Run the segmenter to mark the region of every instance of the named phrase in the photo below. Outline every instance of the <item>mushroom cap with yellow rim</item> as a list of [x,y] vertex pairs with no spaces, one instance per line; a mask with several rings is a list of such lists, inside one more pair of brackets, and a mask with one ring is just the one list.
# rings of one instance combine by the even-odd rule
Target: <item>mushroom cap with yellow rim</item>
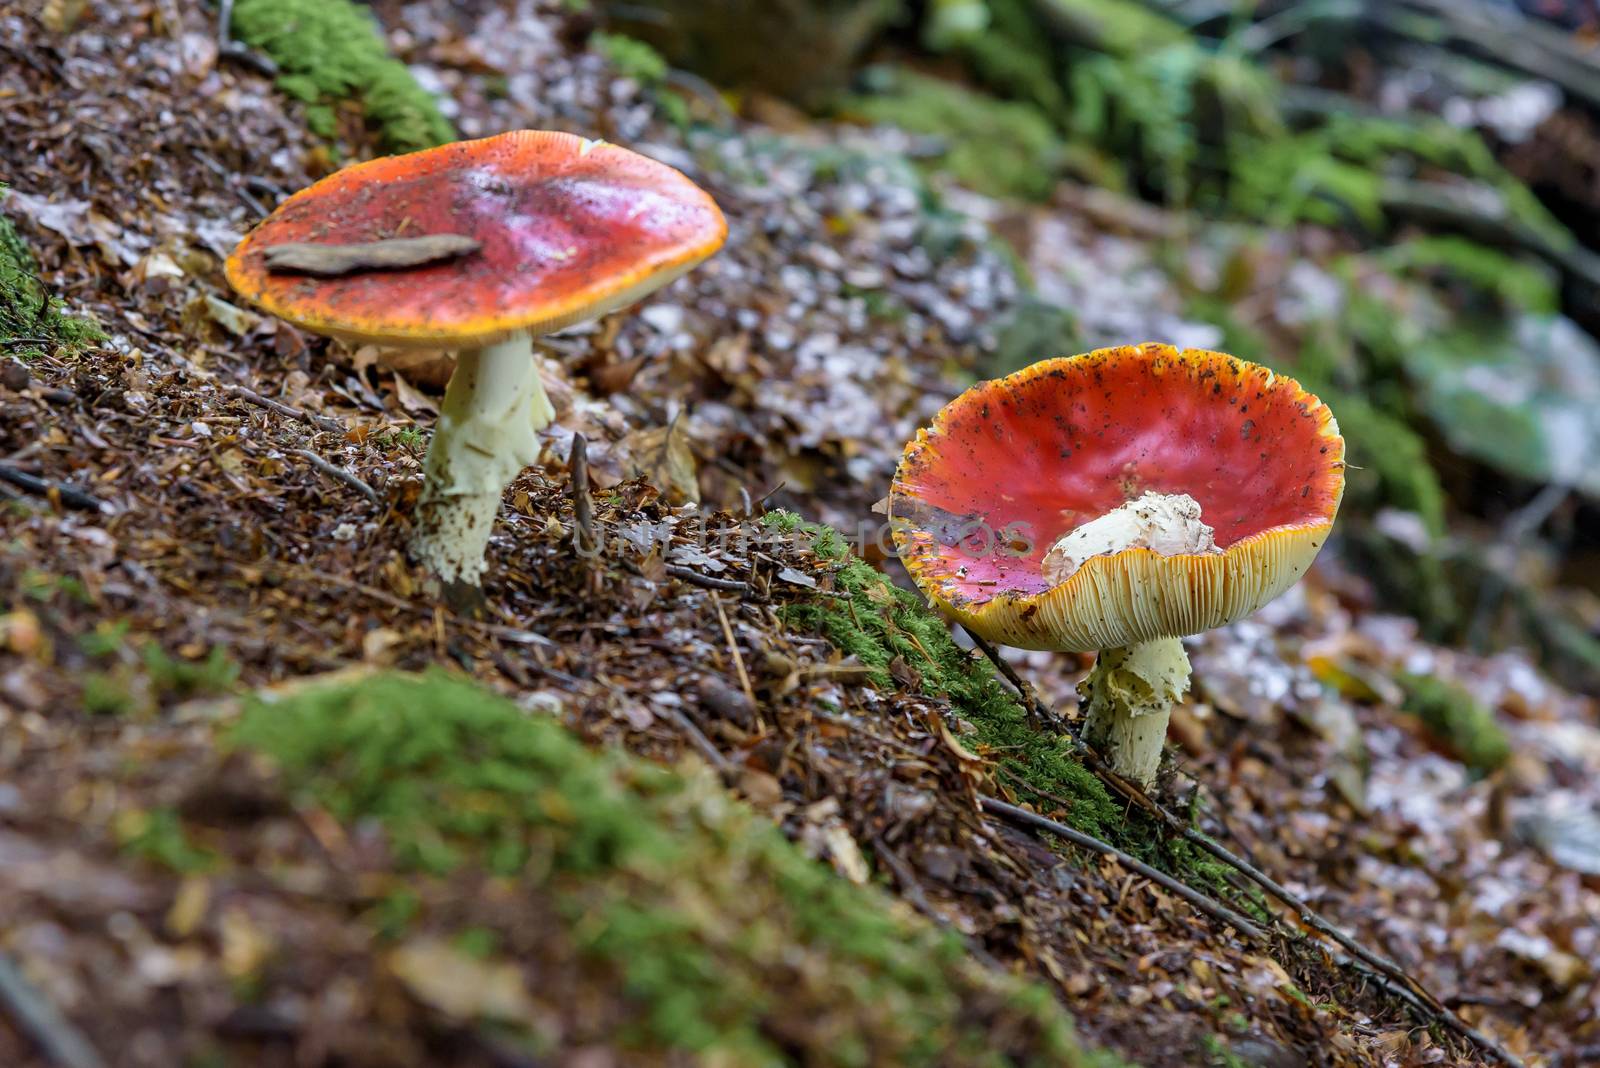
[[[1197,633],[1248,616],[1303,576],[1327,538],[1344,489],[1344,443],[1330,409],[1292,379],[1223,353],[1146,343],[1045,360],[1004,378],[975,385],[951,402],[907,445],[889,495],[890,526],[900,558],[925,595],[956,621],[989,641],[1030,649],[1093,651]],[[1043,556],[1062,535],[1151,491],[1195,498],[1221,552],[1166,555],[1138,547],[1090,557],[1058,585],[1044,578]]]

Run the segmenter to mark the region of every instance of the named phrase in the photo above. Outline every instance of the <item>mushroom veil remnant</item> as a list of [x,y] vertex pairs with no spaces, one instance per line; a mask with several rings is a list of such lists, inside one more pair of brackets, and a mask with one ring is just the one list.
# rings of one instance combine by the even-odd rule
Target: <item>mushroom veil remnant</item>
[[476,588],[483,570],[486,544],[505,486],[538,456],[536,434],[555,417],[532,357],[531,339],[633,303],[683,274],[715,252],[726,238],[726,221],[708,194],[671,167],[620,147],[554,131],[516,131],[350,166],[290,197],[243,240],[226,263],[228,280],[242,296],[291,323],[324,335],[401,347],[452,348],[459,353],[429,449],[412,541],[413,554],[452,588]]
[[949,616],[985,639],[1022,648],[1098,652],[1085,685],[1085,739],[1104,753],[1114,771],[1147,786],[1155,777],[1172,705],[1186,693],[1191,668],[1179,638],[1241,619],[1283,592],[1308,569],[1331,528],[1343,491],[1344,444],[1331,411],[1293,380],[1225,354],[1149,343],[1042,361],[999,381],[980,383],[947,405],[905,450],[889,496],[890,523],[901,560],[924,593]]

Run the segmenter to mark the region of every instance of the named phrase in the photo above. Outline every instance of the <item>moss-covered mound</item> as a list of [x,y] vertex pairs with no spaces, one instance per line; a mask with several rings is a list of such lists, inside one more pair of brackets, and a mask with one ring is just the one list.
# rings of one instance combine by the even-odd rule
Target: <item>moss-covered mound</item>
[[[0,214],[0,342],[4,342],[4,354],[26,360],[55,348],[75,349],[104,337],[103,333],[94,323],[67,315],[61,302],[50,295],[38,279],[36,265],[30,252],[8,219]],[[0,205],[3,205],[4,188],[0,186]]]
[[954,643],[947,622],[930,610],[918,595],[893,585],[883,574],[852,554],[841,535],[831,528],[807,523],[791,512],[770,512],[765,521],[782,532],[809,534],[817,557],[833,565],[832,577],[841,600],[816,599],[790,605],[781,612],[787,624],[824,635],[846,655],[854,656],[871,670],[878,685],[895,686],[894,676],[910,680],[924,692],[949,699],[958,716],[973,729],[962,742],[990,758],[1018,784],[1047,792],[1025,798],[1049,808],[1051,795],[1065,805],[1065,819],[1083,831],[1103,837],[1123,838],[1127,830],[1121,806],[1111,798],[1102,782],[1073,755],[1071,738],[1034,727],[1021,703],[1004,687],[989,664],[975,659]]
[[[515,883],[514,897],[551,900],[583,959],[593,998],[623,998],[635,1008],[618,1043],[640,1051],[693,1051],[714,1064],[1079,1065],[1105,1063],[1077,1046],[1067,1019],[1048,991],[974,965],[959,940],[904,912],[876,889],[853,886],[797,851],[775,828],[732,798],[707,774],[682,774],[614,752],[593,753],[558,725],[442,672],[423,676],[381,675],[299,691],[283,700],[252,702],[231,735],[238,749],[267,755],[298,804],[326,811],[347,828],[380,824],[398,869],[427,877],[477,872]],[[534,1022],[504,1019],[527,1049],[549,1048]],[[507,963],[537,990],[539,963],[519,960]]]
[[876,92],[850,97],[841,104],[842,115],[865,122],[887,125],[939,139],[938,167],[969,188],[992,195],[1045,199],[1060,176],[1066,156],[1065,147],[1048,121],[1035,109],[1020,103],[1005,101],[943,80],[909,72],[881,68],[871,72]]
[[314,132],[330,138],[337,132],[336,105],[343,100],[358,101],[368,126],[377,133],[382,147],[393,152],[415,151],[453,140],[457,136],[432,97],[418,84],[403,64],[392,57],[368,9],[349,0],[237,0],[233,9],[232,31],[242,42],[266,52],[281,70],[277,83],[284,92],[307,103],[307,120]]

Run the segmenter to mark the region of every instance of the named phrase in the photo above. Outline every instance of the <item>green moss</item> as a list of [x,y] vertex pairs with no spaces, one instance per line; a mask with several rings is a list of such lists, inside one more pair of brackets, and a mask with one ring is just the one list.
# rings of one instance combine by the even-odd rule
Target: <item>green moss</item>
[[[1283,127],[1274,103],[1275,81],[1262,70],[1231,54],[1213,52],[1188,39],[1162,48],[1125,55],[1093,55],[1074,61],[1068,70],[1072,109],[1067,127],[1074,137],[1128,162],[1139,183],[1173,204],[1190,204],[1204,177],[1217,184],[1217,161],[1230,166],[1251,156],[1241,146],[1280,140]],[[1206,153],[1207,145],[1216,145],[1220,152]]]
[[420,87],[402,62],[391,57],[385,41],[367,8],[347,0],[237,0],[233,9],[232,31],[240,40],[267,53],[281,68],[277,83],[284,92],[308,104],[307,120],[316,134],[331,138],[336,132],[334,104],[346,99],[359,101],[369,126],[376,131],[384,148],[393,152],[413,151],[453,140],[456,134],[431,95]]
[[830,527],[809,523],[792,513],[775,510],[762,521],[777,533],[805,538],[820,559],[830,564],[838,598],[821,598],[785,606],[779,614],[789,626],[825,635],[832,644],[868,667],[876,684],[888,688],[896,685],[890,668],[898,661],[916,675],[922,692],[948,699],[958,718],[972,729],[960,739],[1003,772],[996,784],[1047,811],[1061,805],[1064,822],[1212,891],[1257,916],[1266,915],[1258,894],[1242,897],[1227,880],[1226,868],[1182,839],[1168,838],[1142,811],[1131,811],[1111,797],[1103,782],[1076,757],[1071,737],[1039,729],[987,661],[972,656],[956,644],[946,621],[931,610],[920,596],[898,587],[850,551],[843,537]]
[[1136,0],[1039,0],[1034,4],[1036,24],[1040,21],[1069,41],[1116,56],[1134,56],[1186,41],[1189,37],[1180,25]]
[[1062,171],[1066,151],[1048,119],[1032,106],[998,99],[942,80],[904,71],[879,68],[868,77],[874,92],[853,96],[840,104],[845,116],[941,138],[943,146],[938,165],[960,183],[988,195],[1041,199],[1047,196]]
[[[1085,1065],[1099,1062],[1078,1047],[1065,1016],[1048,992],[975,967],[958,939],[890,907],[880,891],[852,885],[798,852],[772,825],[730,797],[709,774],[680,774],[613,752],[592,753],[555,722],[529,714],[465,681],[436,671],[420,677],[392,674],[305,691],[273,703],[252,701],[231,736],[233,745],[266,754],[277,764],[290,792],[348,822],[375,820],[384,827],[401,871],[441,872],[471,865],[513,879],[555,901],[585,956],[615,975],[637,1012],[621,1040],[638,1047],[692,1051],[719,1062],[744,1064]],[[816,1023],[815,1029],[786,1027],[781,1041],[768,1023],[779,1017]],[[482,932],[464,936],[483,947]]]
[[1069,310],[1031,296],[1024,296],[996,322],[993,328],[995,339],[993,352],[985,357],[979,368],[984,377],[995,378],[1009,374],[1044,358],[1081,352],[1080,338],[1075,315]]
[[1477,294],[1490,296],[1506,307],[1536,313],[1554,313],[1560,307],[1557,280],[1549,268],[1460,237],[1435,235],[1408,239],[1375,254],[1375,262],[1395,274],[1441,280],[1446,283],[1465,286]]
[[597,32],[590,37],[588,44],[591,50],[605,57],[619,73],[645,86],[655,86],[664,82],[669,69],[666,60],[648,43],[625,35]]
[[1031,0],[988,0],[984,25],[967,27],[965,31],[944,34],[932,44],[938,49],[951,51],[963,58],[983,85],[1007,98],[1034,105],[1045,115],[1058,120],[1066,114],[1069,102],[1056,74],[1062,57],[1049,36],[1040,32]]
[[1460,129],[1440,119],[1403,120],[1357,115],[1336,115],[1322,126],[1294,136],[1262,140],[1244,145],[1233,169],[1234,187],[1231,197],[1234,208],[1249,218],[1278,225],[1300,220],[1343,226],[1353,219],[1376,229],[1383,219],[1382,197],[1384,182],[1398,173],[1417,177],[1435,169],[1480,181],[1501,195],[1512,218],[1557,248],[1572,248],[1575,239],[1522,183],[1503,169],[1476,131]]
[[131,810],[123,813],[118,820],[118,835],[123,851],[181,873],[197,873],[214,869],[219,861],[215,853],[192,844],[177,813],[167,807],[148,810]]
[[[54,350],[71,354],[105,337],[104,332],[93,322],[68,315],[62,302],[49,294],[37,276],[37,266],[28,248],[10,221],[0,214],[0,357],[11,356],[27,361]],[[0,185],[0,204],[4,203],[5,188]]]
[[780,613],[791,626],[825,635],[837,648],[869,667],[878,686],[893,686],[890,666],[897,658],[916,673],[925,692],[950,699],[955,713],[975,729],[963,740],[1027,783],[1068,800],[1067,822],[1095,836],[1119,835],[1123,814],[1102,783],[1071,754],[1071,739],[1034,730],[1021,704],[1007,690],[988,663],[976,659],[955,644],[946,622],[930,610],[918,595],[893,585],[884,575],[850,553],[842,537],[831,528],[807,523],[792,513],[777,511],[763,520],[778,531],[809,538],[814,553],[834,566],[833,579],[842,600],[819,599],[788,606]]
[[1397,679],[1405,693],[1404,710],[1420,718],[1438,740],[1465,764],[1477,772],[1488,772],[1503,764],[1510,751],[1509,740],[1495,719],[1493,712],[1459,685],[1430,676],[1403,674]]

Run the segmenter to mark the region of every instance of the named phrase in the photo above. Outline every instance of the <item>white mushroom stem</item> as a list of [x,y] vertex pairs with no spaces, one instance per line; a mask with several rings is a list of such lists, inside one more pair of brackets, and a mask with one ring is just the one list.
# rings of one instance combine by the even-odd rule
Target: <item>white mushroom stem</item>
[[533,360],[530,336],[522,335],[459,355],[427,455],[412,547],[415,558],[446,582],[477,586],[484,568],[484,554],[504,488],[538,456],[537,431],[548,425],[555,416]]
[[1191,664],[1178,638],[1161,638],[1143,643],[1101,651],[1082,689],[1087,693],[1084,740],[1102,753],[1115,773],[1148,787],[1154,780],[1160,761],[1172,706],[1188,692]]
[[[1160,760],[1172,706],[1187,693],[1191,668],[1186,653],[1176,637],[1164,637],[1137,644],[1102,650],[1083,688],[1087,696],[1084,739],[1103,754],[1114,771],[1147,787],[1153,782]],[[1044,576],[1053,583],[1062,583],[1093,556],[1145,548],[1165,555],[1218,553],[1212,528],[1201,521],[1201,505],[1189,495],[1149,492],[1068,532],[1051,547],[1043,561]]]

